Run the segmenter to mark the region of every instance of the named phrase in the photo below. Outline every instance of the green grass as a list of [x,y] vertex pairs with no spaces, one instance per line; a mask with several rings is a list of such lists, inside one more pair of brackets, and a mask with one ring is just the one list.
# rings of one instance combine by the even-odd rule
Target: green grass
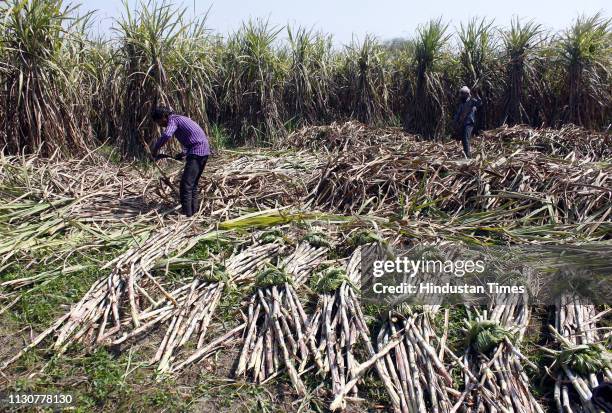
[[[106,349],[99,349],[92,353],[84,355],[69,354],[54,358],[47,364],[44,373],[28,379],[20,379],[9,385],[6,390],[12,392],[38,392],[70,394],[75,398],[76,412],[109,411],[154,411],[181,412],[186,410],[189,399],[181,395],[174,381],[153,382],[153,373],[150,369],[142,368],[133,370],[136,365],[145,361],[144,357],[138,358],[137,352],[128,352],[117,355]],[[31,355],[24,358],[20,363],[28,370],[39,369],[41,365],[39,357]]]
[[[13,321],[28,325],[35,329],[41,329],[47,327],[57,316],[65,311],[72,304],[78,301],[87,291],[96,280],[108,273],[109,270],[100,270],[101,266],[121,253],[122,249],[116,248],[110,248],[105,251],[99,251],[95,254],[81,256],[75,255],[65,262],[66,266],[82,266],[81,270],[53,276],[24,290],[20,299],[9,314]],[[40,266],[34,266],[27,269],[15,264],[10,270],[1,276],[0,280],[5,281],[20,278],[30,277],[40,273]],[[47,271],[63,268],[59,264],[54,268],[43,268]]]
[[34,328],[41,328],[48,325],[55,319],[57,315],[64,312],[70,304],[77,302],[97,279],[103,274],[98,268],[91,268],[86,270],[65,276],[59,276],[48,283],[31,291],[24,293],[22,298],[14,308],[12,313],[19,322],[32,326]]
[[216,150],[226,149],[234,147],[233,142],[229,133],[225,127],[217,123],[211,125],[209,133],[209,138],[211,146]]
[[280,412],[284,410],[279,406],[275,406],[273,396],[266,387],[241,381],[233,382],[229,382],[209,373],[202,373],[198,379],[199,383],[195,388],[193,400],[191,404],[193,407],[197,406],[197,401],[204,402],[219,411],[237,411],[235,410],[247,412],[255,411],[264,412]]

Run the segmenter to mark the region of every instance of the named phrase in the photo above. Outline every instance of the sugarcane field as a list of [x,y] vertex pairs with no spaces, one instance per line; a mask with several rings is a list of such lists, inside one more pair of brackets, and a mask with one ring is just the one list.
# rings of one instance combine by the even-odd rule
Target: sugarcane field
[[469,3],[337,2],[110,0],[7,0],[0,3],[0,412],[175,412],[612,413],[612,22],[604,2],[541,1],[528,14],[526,4],[488,4],[480,10]]

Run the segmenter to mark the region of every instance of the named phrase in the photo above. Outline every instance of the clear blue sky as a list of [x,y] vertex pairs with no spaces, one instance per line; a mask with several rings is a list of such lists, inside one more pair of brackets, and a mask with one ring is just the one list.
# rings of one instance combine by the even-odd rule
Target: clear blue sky
[[[577,15],[583,13],[590,14],[601,11],[610,18],[608,7],[610,1],[600,0],[445,0],[421,0],[417,1],[383,0],[310,0],[306,1],[284,0],[175,0],[174,3],[188,7],[191,14],[202,15],[210,8],[208,26],[215,31],[225,34],[240,28],[241,22],[249,18],[262,17],[269,18],[270,22],[281,26],[289,23],[312,27],[334,35],[334,39],[337,44],[348,43],[354,34],[360,37],[367,33],[375,35],[384,40],[396,37],[410,37],[418,25],[441,15],[454,26],[475,16],[494,18],[497,24],[506,25],[514,15],[534,20],[554,30],[566,28]],[[120,15],[123,7],[121,0],[82,0],[81,4],[85,10],[98,10],[98,27],[102,33],[107,32],[112,23],[112,18]],[[129,0],[130,5],[136,4],[137,0]]]

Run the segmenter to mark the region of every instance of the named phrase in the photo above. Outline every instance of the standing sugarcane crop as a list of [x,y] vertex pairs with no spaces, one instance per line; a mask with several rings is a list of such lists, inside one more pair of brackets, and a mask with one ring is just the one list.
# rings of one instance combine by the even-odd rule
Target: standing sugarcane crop
[[208,138],[202,128],[195,122],[188,117],[176,114],[171,109],[164,107],[157,107],[152,111],[151,116],[154,122],[165,130],[152,149],[151,154],[155,161],[164,157],[158,154],[159,150],[174,134],[183,147],[183,152],[175,156],[178,161],[186,157],[186,161],[180,184],[180,200],[183,214],[189,217],[199,211],[198,190],[198,183],[203,172],[210,153]]
[[474,97],[471,96],[471,91],[467,86],[463,86],[459,92],[461,102],[454,117],[454,125],[458,135],[461,137],[464,153],[467,158],[471,158],[469,142],[473,131],[475,123],[475,114],[478,108],[482,107],[482,100],[476,91]]

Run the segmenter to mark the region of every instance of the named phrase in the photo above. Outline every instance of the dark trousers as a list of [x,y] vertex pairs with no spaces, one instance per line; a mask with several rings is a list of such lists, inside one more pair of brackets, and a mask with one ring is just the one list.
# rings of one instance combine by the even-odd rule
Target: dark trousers
[[466,157],[470,158],[471,157],[470,148],[470,140],[474,127],[473,125],[465,125],[463,129],[463,132],[461,137],[463,148],[464,154],[465,152]]
[[180,198],[182,209],[182,213],[187,216],[191,216],[195,213],[199,211],[198,188],[198,182],[204,170],[208,157],[209,156],[187,155],[185,165],[180,184]]

